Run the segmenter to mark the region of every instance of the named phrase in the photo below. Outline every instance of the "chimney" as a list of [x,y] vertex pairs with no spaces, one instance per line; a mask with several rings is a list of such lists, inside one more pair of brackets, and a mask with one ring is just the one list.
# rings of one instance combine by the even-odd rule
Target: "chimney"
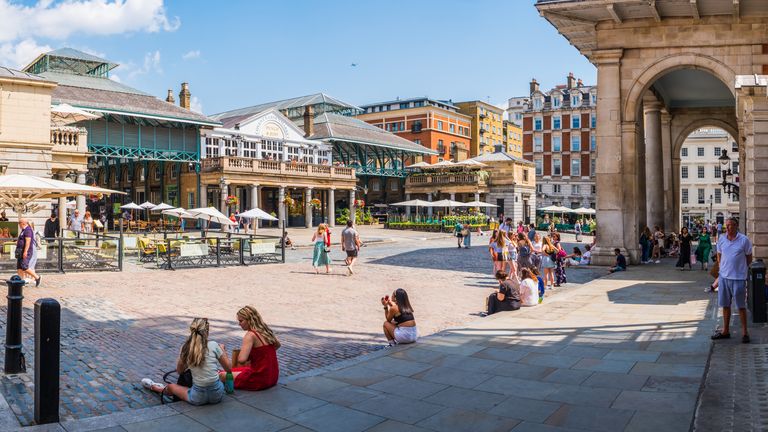
[[575,81],[576,81],[572,72],[570,72],[567,78],[567,87],[568,89],[572,89],[575,88]]
[[535,92],[539,90],[539,85],[534,77],[531,81],[530,84],[530,94],[532,94]]
[[174,97],[171,89],[169,89],[167,95],[166,102],[173,104],[175,104],[175,99]]
[[184,82],[181,85],[181,90],[179,94],[179,103],[182,108],[189,110],[191,105],[190,106],[191,95],[188,83]]
[[583,84],[582,79],[578,79],[577,82],[577,87],[579,87],[579,88],[583,86]]
[[303,121],[304,125],[303,126],[305,133],[305,137],[309,137],[313,134],[314,120],[314,115],[312,106],[307,105],[304,112],[303,117]]

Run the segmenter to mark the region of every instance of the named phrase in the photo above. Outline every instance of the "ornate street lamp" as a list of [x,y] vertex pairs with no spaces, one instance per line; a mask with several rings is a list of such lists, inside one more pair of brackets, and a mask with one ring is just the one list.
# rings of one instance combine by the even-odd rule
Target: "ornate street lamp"
[[722,180],[721,185],[726,195],[732,195],[737,201],[739,198],[739,185],[728,181],[728,177],[734,176],[734,175],[730,167],[730,158],[727,153],[727,150],[723,149],[719,158],[718,159],[723,168],[721,172]]

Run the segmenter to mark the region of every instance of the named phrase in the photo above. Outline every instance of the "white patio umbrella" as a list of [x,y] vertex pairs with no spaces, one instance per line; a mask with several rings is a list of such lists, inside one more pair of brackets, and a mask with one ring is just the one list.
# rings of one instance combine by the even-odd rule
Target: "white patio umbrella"
[[274,221],[279,220],[275,217],[258,208],[254,208],[238,214],[235,216],[238,217],[248,219],[260,219]]
[[72,106],[68,104],[51,105],[51,122],[56,126],[61,126],[86,120],[98,118],[99,116],[84,110]]
[[174,207],[163,202],[163,203],[157,205],[151,208],[152,211],[160,211],[172,209],[176,208]]
[[410,200],[397,203],[389,204],[392,206],[406,206],[423,207],[427,207],[431,206],[432,202],[416,199],[412,199],[414,200]]
[[43,200],[81,195],[102,194],[126,194],[123,192],[80,184],[23,174],[0,175],[0,207],[10,207],[20,216],[26,213],[35,212],[43,208],[44,204],[38,201]]
[[415,163],[410,165],[406,167],[406,169],[417,168],[423,168],[432,166],[429,163],[425,162],[422,161],[422,162]]
[[439,162],[431,165],[429,166],[435,168],[446,167],[451,167],[457,165],[451,161],[445,160],[441,162]]
[[553,205],[551,206],[544,207],[537,209],[539,211],[552,213],[553,212],[559,212],[561,207]]
[[145,202],[139,205],[142,209],[148,210],[152,209],[157,206],[156,205],[148,201],[145,201]]
[[473,159],[469,159],[462,161],[455,164],[456,165],[462,165],[472,167],[480,167],[487,166],[487,165],[481,162],[477,161]]
[[471,201],[463,204],[468,207],[485,207],[490,208],[499,207],[496,205],[480,201]]
[[191,218],[191,216],[184,208],[178,207],[180,208],[174,208],[163,210],[162,209],[162,214],[181,218],[182,217],[187,218]]
[[140,206],[132,202],[131,203],[120,206],[121,209],[128,210],[142,210],[144,209]]
[[188,218],[199,219],[204,220],[210,222],[214,222],[218,223],[222,225],[236,225],[236,223],[231,221],[229,218],[218,210],[212,207],[206,207],[202,208],[190,209],[186,212],[190,215],[182,217]]
[[434,201],[430,203],[430,207],[465,207],[468,206],[464,203],[453,200],[447,199],[443,199],[445,200]]
[[572,212],[578,214],[587,214],[591,215],[596,214],[596,210],[594,209],[582,207],[581,208],[573,209]]

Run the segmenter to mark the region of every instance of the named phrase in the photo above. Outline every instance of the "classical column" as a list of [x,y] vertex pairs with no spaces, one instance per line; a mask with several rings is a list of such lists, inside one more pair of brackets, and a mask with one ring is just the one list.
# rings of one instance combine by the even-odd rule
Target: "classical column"
[[227,199],[229,187],[225,182],[221,182],[223,183],[220,183],[220,211],[224,214],[228,216],[226,201]]
[[285,196],[285,189],[284,185],[279,187],[278,202],[278,216],[279,220],[278,225],[281,229],[285,226],[286,210],[284,202]]
[[207,195],[207,185],[203,183],[201,183],[200,188],[199,207],[206,207],[208,206]]
[[666,110],[662,110],[661,115],[661,131],[662,153],[663,175],[664,203],[664,218],[662,228],[666,231],[678,226],[674,224],[674,211],[680,204],[674,200],[672,159],[674,155],[672,155],[671,126],[672,117]]
[[[86,199],[85,195],[76,195],[76,202],[77,206],[76,207],[81,217],[85,214],[86,204]],[[77,174],[76,183],[83,185],[86,183],[86,172],[82,171],[78,171]]]
[[[67,218],[66,205],[67,201],[66,197],[62,197],[58,199],[58,218],[60,226],[60,230],[66,229],[67,225]],[[58,172],[58,179],[62,181],[66,181],[67,176],[67,172]],[[61,232],[56,233],[57,236],[61,235]]]
[[305,228],[312,228],[312,215],[313,213],[311,204],[312,194],[312,188],[306,188],[304,196],[305,206]]
[[335,227],[335,188],[331,188],[328,190],[327,217],[328,223],[330,227]]
[[[407,220],[410,216],[410,211],[411,207],[410,206],[406,206],[405,208],[405,212],[406,218]],[[408,201],[411,199],[411,195],[408,193],[406,193],[405,196],[405,200]]]
[[663,161],[661,126],[661,103],[657,100],[645,100],[643,109],[645,124],[645,183],[647,224],[652,230],[654,226],[662,226],[664,222],[664,215],[665,211],[664,204]]
[[[595,181],[597,192],[597,244],[592,253],[592,262],[601,265],[612,265],[615,261],[614,248],[624,248],[625,207],[624,185],[634,184],[636,179],[624,179],[626,174],[623,168],[623,140],[621,119],[620,62],[623,53],[621,49],[593,50],[592,59],[598,66],[598,92],[596,137],[599,149],[597,156]],[[628,157],[636,158],[634,143]],[[633,215],[629,228],[636,223]],[[631,134],[633,142],[635,132],[632,128]]]
[[355,190],[353,189],[349,191],[349,202],[350,220],[352,220],[354,224],[355,222],[356,224],[356,218],[355,197]]
[[[427,213],[429,217],[432,217],[433,213],[433,206],[432,208],[431,206],[427,208]],[[427,200],[428,202],[432,202],[432,194],[433,193],[429,192],[427,194]]]
[[[259,192],[260,192],[258,184],[252,184],[250,192],[250,202],[251,208],[259,208]],[[253,217],[251,224],[252,230],[256,231],[258,228],[258,219]]]

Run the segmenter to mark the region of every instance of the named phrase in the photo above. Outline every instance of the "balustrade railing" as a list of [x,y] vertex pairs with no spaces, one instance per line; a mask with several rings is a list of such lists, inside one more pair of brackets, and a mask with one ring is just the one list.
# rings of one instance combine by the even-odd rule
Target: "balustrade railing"
[[406,184],[411,185],[428,185],[433,184],[437,185],[454,184],[468,184],[485,185],[485,180],[481,177],[474,174],[444,174],[442,175],[433,175],[411,176],[406,179]]
[[238,172],[243,172],[259,174],[287,174],[299,176],[314,177],[327,177],[345,179],[355,179],[354,169],[346,167],[338,167],[326,165],[310,164],[302,162],[289,162],[232,157],[218,157],[216,158],[208,158],[202,159],[202,167],[203,171],[216,171],[220,170]]
[[87,153],[87,133],[85,129],[74,127],[55,127],[50,130],[50,142],[52,145],[52,151]]

